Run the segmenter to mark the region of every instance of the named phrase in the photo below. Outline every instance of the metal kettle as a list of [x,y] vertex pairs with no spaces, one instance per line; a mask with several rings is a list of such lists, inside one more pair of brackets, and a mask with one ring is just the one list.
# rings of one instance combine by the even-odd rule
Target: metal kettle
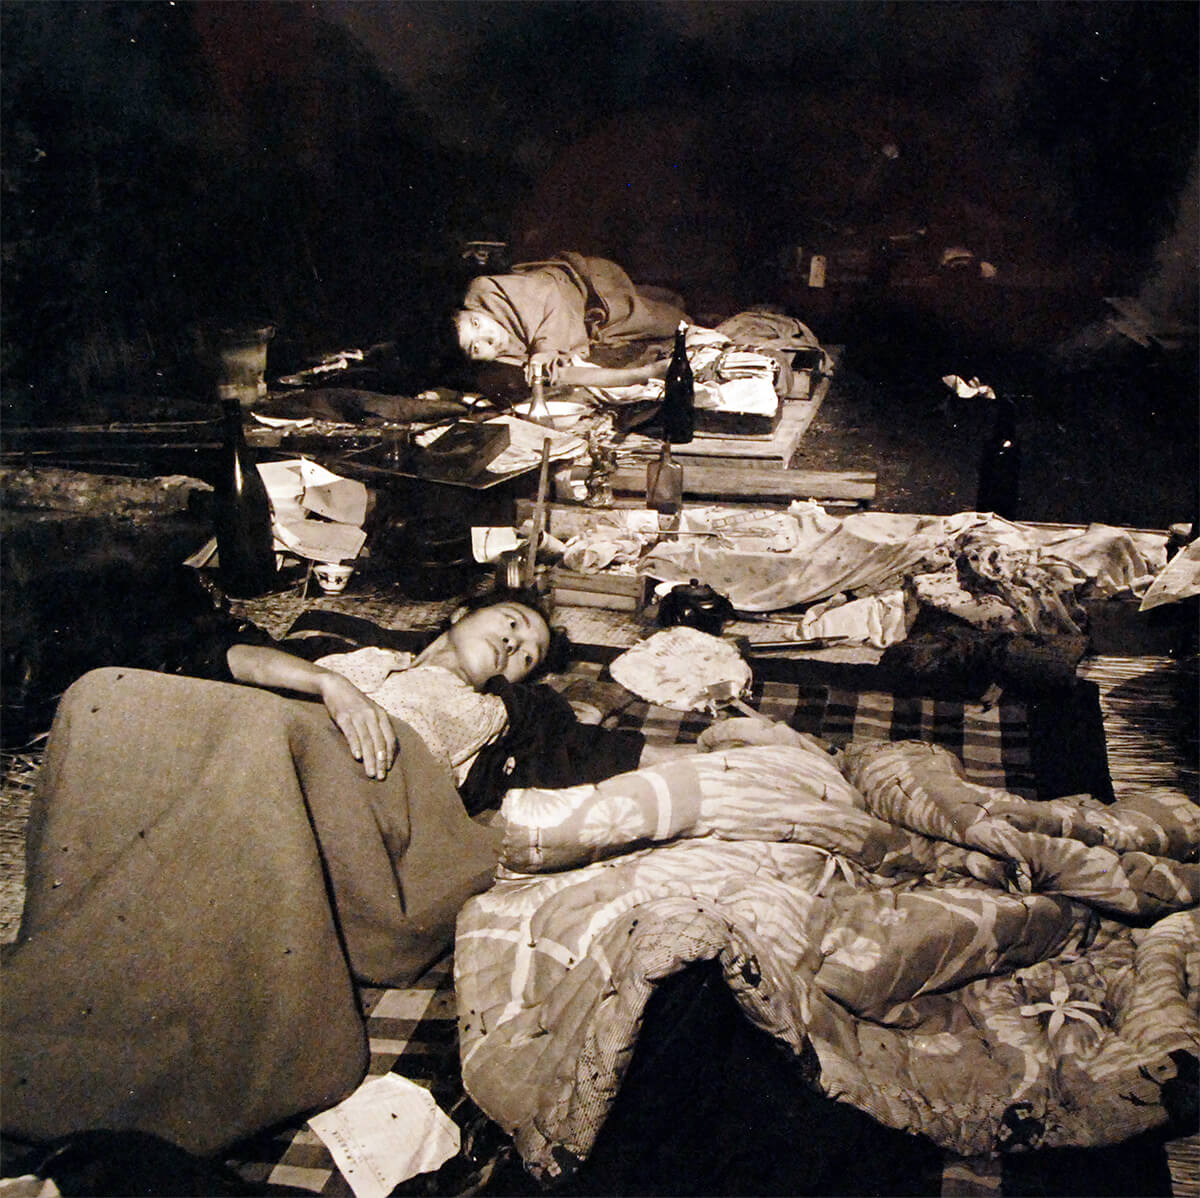
[[660,600],[658,612],[658,623],[665,627],[680,625],[691,627],[718,637],[724,623],[734,618],[735,610],[730,601],[707,584],[702,584],[696,579],[692,579],[689,584],[678,584]]

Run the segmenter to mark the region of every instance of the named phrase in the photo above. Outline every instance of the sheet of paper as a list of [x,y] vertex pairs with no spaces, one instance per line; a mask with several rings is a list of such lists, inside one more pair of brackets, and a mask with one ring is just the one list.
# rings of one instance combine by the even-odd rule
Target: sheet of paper
[[301,472],[302,459],[259,463],[257,467],[266,487],[276,521],[289,522],[305,518],[301,504],[304,490],[304,483]]
[[427,1090],[398,1075],[390,1073],[368,1079],[342,1103],[310,1119],[309,1125],[326,1146],[357,1198],[386,1198],[401,1181],[437,1168],[460,1149],[459,1127],[441,1111]]
[[366,541],[366,533],[358,526],[315,519],[302,519],[283,521],[276,519],[274,529],[277,538],[287,550],[301,557],[320,562],[334,563],[354,561]]
[[514,550],[519,546],[520,540],[514,528],[505,526],[474,526],[471,530],[473,559],[480,563],[496,563],[504,553]]
[[1181,600],[1200,592],[1200,539],[1188,544],[1173,557],[1150,585],[1138,609],[1144,611],[1164,604]]
[[583,438],[577,435],[547,428],[528,421],[504,415],[495,418],[495,422],[504,423],[509,426],[510,439],[508,447],[489,463],[488,470],[492,473],[502,474],[535,466],[540,462],[543,441],[547,438],[551,440],[550,460],[555,461],[581,456],[586,452],[587,444]]
[[361,526],[365,519],[367,504],[367,489],[360,481],[342,478],[329,482],[305,487],[301,503],[303,508],[307,511],[337,522]]
[[[331,563],[355,560],[365,543],[366,537],[360,526],[366,511],[366,488],[359,481],[346,479],[308,459],[293,459],[284,461],[259,463],[258,467],[271,501],[276,545],[302,558]],[[329,519],[310,519],[312,513]]]

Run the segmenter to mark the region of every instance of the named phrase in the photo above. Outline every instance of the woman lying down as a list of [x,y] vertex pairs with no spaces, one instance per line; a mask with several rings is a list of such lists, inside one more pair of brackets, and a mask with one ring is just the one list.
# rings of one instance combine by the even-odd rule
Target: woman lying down
[[[922,801],[909,816],[922,830],[895,827],[867,807],[869,752],[850,775],[789,729],[736,720],[705,736],[709,749],[638,769],[638,741],[590,742],[603,765],[563,752],[578,727],[523,699],[521,686],[549,663],[554,638],[544,612],[509,597],[464,615],[400,670],[367,656],[315,665],[281,658],[271,646],[230,646],[223,659],[232,677],[256,686],[122,669],[92,671],[62,697],[29,825],[26,911],[3,969],[3,1135],[30,1146],[93,1127],[151,1132],[197,1154],[212,1154],[279,1122],[335,1104],[363,1080],[369,1055],[356,984],[406,985],[447,949],[458,921],[456,960],[465,1079],[476,1101],[511,1132],[528,1162],[584,1156],[606,1104],[571,1100],[617,1084],[622,1051],[600,1023],[556,1020],[572,993],[592,1016],[637,1015],[654,978],[697,951],[722,957],[750,1016],[788,1042],[832,1036],[845,1056],[850,1032],[827,1015],[830,1001],[887,1022],[944,985],[1084,946],[1092,923],[1075,900],[1151,920],[1149,948],[1169,950],[1172,909],[1195,904],[1195,869],[1169,859],[1200,836],[1168,809],[1110,819],[1087,805],[1026,803],[972,787],[963,809]],[[895,957],[862,972],[857,945],[878,927],[928,970],[871,988]],[[1169,990],[1155,992],[1154,1044],[1132,1058],[1157,1064],[1182,1044]],[[909,873],[937,872],[998,893],[930,903]],[[1090,858],[1051,864],[1042,846],[1043,822],[1080,833]],[[485,802],[515,784],[498,827],[472,820],[463,802],[474,772]],[[1059,1002],[1057,972],[1039,989],[1031,981],[1018,1005]],[[868,876],[902,880],[860,900],[844,888]],[[1162,1118],[1161,1096],[1140,1087],[1136,1118]],[[925,768],[920,757],[878,765],[884,779]],[[1046,894],[1008,894],[1009,875]],[[311,694],[324,706],[272,693],[264,686]],[[841,927],[822,894],[859,921]],[[729,749],[726,737],[786,742]],[[616,1056],[591,1069],[596,1045],[611,1045]],[[1147,1001],[1136,984],[1115,996],[1141,1005]],[[975,917],[1012,940],[978,936]],[[928,933],[915,946],[896,929]],[[828,1075],[850,1093],[852,1076]],[[964,951],[943,951],[965,932]]]
[[416,655],[369,649],[307,661],[260,638],[253,643],[220,633],[197,655],[209,677],[115,668],[92,670],[67,690],[59,704],[28,825],[26,899],[19,936],[3,958],[2,1128],[7,1144],[39,1144],[85,1128],[132,1129],[155,1133],[194,1153],[208,1154],[288,1117],[334,1104],[361,1082],[369,1056],[355,984],[407,985],[447,950],[462,901],[492,881],[502,834],[467,815],[496,802],[511,782],[551,784],[601,778],[638,766],[643,737],[582,725],[550,688],[522,686],[566,651],[544,611],[524,595],[498,594],[457,618]]

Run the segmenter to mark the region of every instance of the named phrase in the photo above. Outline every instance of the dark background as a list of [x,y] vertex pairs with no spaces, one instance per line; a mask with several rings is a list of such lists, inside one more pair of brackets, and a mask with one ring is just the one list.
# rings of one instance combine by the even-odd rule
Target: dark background
[[[460,278],[460,243],[475,237],[509,241],[515,260],[567,248],[615,257],[637,280],[679,288],[695,315],[726,315],[749,302],[783,302],[824,336],[909,340],[905,322],[935,323],[906,302],[886,305],[886,320],[858,298],[809,311],[786,267],[795,246],[876,250],[890,234],[925,228],[921,254],[960,244],[997,266],[999,280],[1047,283],[1073,297],[1136,294],[1162,265],[1164,239],[1177,234],[1185,179],[1197,144],[1197,5],[1192,3],[273,3],[6,3],[3,16],[3,386],[8,415],[42,417],[102,391],[200,387],[189,371],[203,330],[247,322],[276,324],[275,360],[382,339],[397,341],[418,376],[439,344]],[[1195,255],[1186,241],[1167,288],[1195,320]],[[1066,334],[1088,306],[1056,304],[1041,340]]]

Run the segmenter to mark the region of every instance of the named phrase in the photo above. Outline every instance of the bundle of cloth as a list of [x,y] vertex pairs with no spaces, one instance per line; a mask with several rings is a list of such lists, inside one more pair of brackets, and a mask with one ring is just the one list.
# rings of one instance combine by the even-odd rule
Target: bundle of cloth
[[[991,514],[970,511],[944,517],[865,512],[835,518],[812,500],[793,503],[786,514],[775,514],[771,540],[685,536],[657,544],[644,556],[642,567],[657,578],[678,583],[698,579],[728,597],[739,611],[762,612],[835,600],[838,606],[851,599],[862,602],[864,613],[886,601],[895,604],[902,589],[923,605],[932,606],[983,630],[1039,635],[1080,635],[1086,625],[1080,598],[1144,594],[1166,562],[1166,536],[1098,524],[1082,529],[1047,529],[1011,522]],[[809,629],[810,636],[853,632],[853,621],[840,618]],[[894,621],[888,625],[896,639],[903,639],[905,624]]]
[[1198,968],[1200,810],[1182,798],[1136,798],[1106,806],[1084,796],[1036,803],[967,781],[957,758],[921,741],[851,746],[839,760],[788,740],[784,729],[777,743],[723,746],[580,788],[514,790],[505,798],[502,863],[492,888],[468,901],[458,919],[455,962],[464,1084],[478,1105],[512,1135],[528,1170],[544,1182],[572,1175],[587,1158],[617,1094],[655,984],[696,961],[715,960],[745,1017],[774,1038],[794,1062],[798,1082],[962,1155],[1114,1143],[1179,1117],[1200,1050]]

